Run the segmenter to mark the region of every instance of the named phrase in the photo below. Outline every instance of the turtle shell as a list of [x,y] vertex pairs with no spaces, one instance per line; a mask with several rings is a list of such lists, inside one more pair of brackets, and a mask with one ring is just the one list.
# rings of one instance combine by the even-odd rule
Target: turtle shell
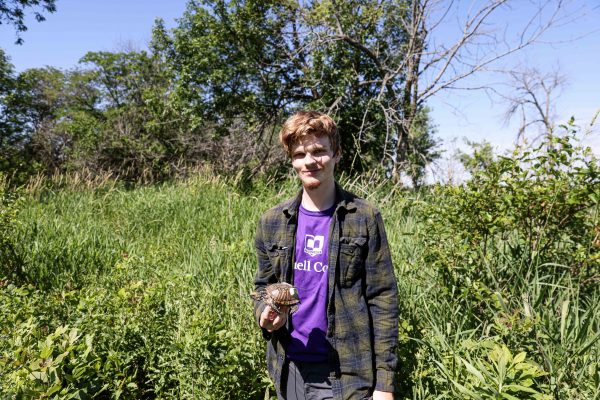
[[273,303],[277,305],[288,306],[292,306],[299,303],[298,291],[295,287],[288,283],[282,282],[284,283],[277,283],[269,285],[265,288],[266,295],[271,299]]
[[288,283],[283,282],[281,283],[274,283],[262,288],[255,292],[251,293],[251,297],[255,300],[262,301],[266,304],[272,307],[275,312],[279,314],[281,313],[281,307],[289,307],[289,312],[294,313],[298,308],[298,303],[300,302],[297,288]]

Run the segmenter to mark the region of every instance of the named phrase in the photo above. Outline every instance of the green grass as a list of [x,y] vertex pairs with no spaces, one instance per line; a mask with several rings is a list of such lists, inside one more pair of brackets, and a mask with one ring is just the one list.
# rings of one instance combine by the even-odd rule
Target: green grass
[[[127,190],[109,181],[94,188],[73,184],[54,189],[43,183],[26,195],[18,219],[15,246],[22,259],[24,276],[0,287],[0,390],[1,396],[67,398],[98,393],[97,398],[261,399],[273,394],[264,363],[264,343],[253,319],[249,296],[256,267],[253,240],[257,218],[268,208],[297,192],[295,181],[278,186],[259,183],[243,192],[232,183],[205,173],[182,182]],[[392,190],[387,185],[373,186],[357,180],[345,184],[382,208],[401,294],[399,399],[452,398],[568,398],[577,399],[600,398],[599,295],[597,288],[582,292],[572,276],[550,266],[528,269],[528,279],[505,279],[523,268],[520,261],[507,253],[499,240],[493,243],[498,258],[469,261],[481,266],[483,271],[459,277],[454,285],[445,280],[444,269],[438,265],[440,254],[455,261],[450,267],[464,272],[462,256],[473,256],[472,247],[464,254],[453,235],[434,237],[422,210],[439,200],[429,194]]]

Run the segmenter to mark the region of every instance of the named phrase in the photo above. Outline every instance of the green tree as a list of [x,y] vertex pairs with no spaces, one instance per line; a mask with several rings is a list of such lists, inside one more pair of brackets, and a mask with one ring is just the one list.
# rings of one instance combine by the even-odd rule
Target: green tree
[[10,59],[2,49],[0,49],[0,110],[2,111],[0,114],[0,123],[3,128],[7,123],[6,104],[6,100],[12,91],[14,84],[14,66],[10,63]]
[[415,116],[409,135],[409,139],[407,143],[406,165],[405,172],[410,179],[414,188],[417,188],[423,185],[426,175],[426,167],[441,156],[442,151],[439,147],[439,142],[433,135],[436,131],[429,117],[429,109],[425,107]]
[[[194,115],[192,128],[209,123],[217,124],[219,128],[214,134],[219,135],[227,134],[227,128],[239,121],[243,122],[250,132],[261,135],[264,129],[278,119],[282,108],[309,95],[301,87],[301,74],[290,55],[294,50],[286,43],[289,36],[284,33],[295,12],[293,7],[286,3],[275,1],[203,1],[198,3],[191,3],[173,34],[168,58],[176,75],[176,97],[187,114]],[[168,42],[164,38],[166,33],[162,30],[162,43]]]
[[[346,149],[352,157],[352,167],[359,172],[377,166],[389,173],[390,161],[394,159],[394,151],[390,144],[399,138],[388,123],[390,108],[396,100],[404,78],[403,72],[390,79],[381,60],[386,59],[390,68],[400,69],[401,49],[405,45],[406,34],[400,22],[406,15],[405,1],[364,2],[360,1],[336,2],[317,2],[308,10],[312,44],[316,59],[312,79],[323,95],[308,106],[334,111],[339,120],[342,130],[350,134]],[[371,45],[378,49],[372,52]]]
[[[159,24],[155,30],[156,41],[169,51],[169,61],[177,78],[175,91],[182,107],[196,116],[198,125],[208,122],[217,124],[219,134],[227,134],[227,127],[243,120],[250,142],[265,142],[273,137],[264,134],[281,122],[282,117],[297,109],[304,108],[318,109],[333,114],[338,121],[342,132],[342,145],[345,151],[341,167],[347,171],[358,172],[375,167],[388,171],[396,150],[390,144],[395,140],[411,140],[401,138],[389,123],[391,109],[397,106],[403,83],[402,62],[406,35],[400,22],[406,15],[405,3],[397,1],[372,2],[350,1],[340,3],[323,1],[306,4],[295,2],[236,0],[191,2],[171,38]],[[420,117],[421,126],[412,130],[420,132],[419,139],[410,143],[413,151],[432,140],[421,140],[429,125]],[[401,71],[390,76],[391,69]],[[432,154],[419,160],[435,158]],[[430,150],[427,144],[421,152]]]
[[495,158],[493,149],[490,143],[484,140],[481,142],[471,141],[465,138],[465,143],[471,148],[472,154],[466,153],[460,150],[456,152],[455,156],[461,163],[468,172],[472,174],[476,172],[485,170],[493,163]]
[[91,52],[85,55],[80,62],[85,66],[90,81],[83,84],[90,95],[97,96],[97,104],[85,113],[89,117],[92,109],[97,123],[93,127],[102,131],[88,136],[87,145],[81,148],[80,159],[88,167],[94,170],[109,170],[118,171],[123,178],[136,179],[144,176],[149,179],[169,175],[174,165],[184,158],[185,145],[182,135],[188,121],[179,115],[170,105],[169,99],[173,80],[170,72],[157,53],[140,52]]
[[11,107],[15,110],[13,113],[19,114],[24,123],[28,125],[30,129],[34,131],[40,127],[45,121],[57,119],[59,110],[65,106],[64,89],[66,77],[62,71],[53,67],[46,67],[44,68],[34,68],[26,70],[18,75],[15,82],[15,92],[11,100]]
[[0,48],[0,94],[4,97],[8,92],[11,86],[11,83],[14,78],[13,76],[14,72],[14,66],[10,62],[9,58],[4,51]]
[[8,112],[8,106],[7,102],[13,91],[15,82],[14,73],[14,68],[4,51],[0,48],[0,171],[6,171],[11,164],[14,157],[12,150],[14,145],[16,127],[14,122]]
[[34,69],[15,75],[12,65],[8,62],[8,58],[0,50],[0,69],[2,69],[0,81],[0,108],[2,112],[0,117],[0,171],[6,172],[8,176],[19,181],[26,175],[32,173],[35,169],[31,159],[31,142],[34,132],[44,124],[52,121],[56,116],[56,110],[62,79],[62,73],[54,68]]
[[19,33],[26,31],[27,27],[24,22],[26,9],[31,8],[35,10],[34,13],[35,19],[40,22],[45,20],[44,12],[51,13],[56,12],[56,0],[0,0],[0,25],[5,24],[14,25],[17,35],[16,43],[20,44],[24,43]]
[[149,179],[168,176],[175,165],[184,158],[183,150],[185,140],[182,136],[182,130],[188,122],[178,117],[169,106],[169,95],[172,85],[171,75],[158,56],[144,52],[91,52],[82,59],[80,68],[65,71],[50,67],[27,70],[15,77],[8,63],[3,63],[3,94],[0,100],[3,108],[3,153],[11,152],[12,156],[3,166],[4,170],[19,170],[31,172],[38,167],[49,173],[86,168],[93,173],[109,170],[119,173],[122,178],[135,180],[143,176]]
[[15,170],[24,173],[30,173],[37,169],[40,162],[46,170],[53,171],[59,168],[64,159],[64,149],[69,145],[67,136],[57,134],[55,127],[59,119],[63,116],[66,105],[65,88],[67,77],[61,70],[51,67],[29,69],[21,73],[16,77],[13,92],[7,101],[8,113],[15,127],[13,134],[13,148],[19,152],[22,163],[14,166]]

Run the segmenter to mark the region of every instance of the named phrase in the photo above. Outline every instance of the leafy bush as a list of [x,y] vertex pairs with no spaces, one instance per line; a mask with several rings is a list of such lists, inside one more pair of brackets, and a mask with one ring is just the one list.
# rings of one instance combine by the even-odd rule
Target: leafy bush
[[469,399],[506,399],[510,400],[523,399],[550,400],[550,396],[540,393],[535,387],[536,379],[547,374],[538,365],[526,360],[527,355],[525,351],[513,356],[505,345],[500,345],[491,340],[485,340],[480,342],[465,341],[466,348],[456,350],[467,350],[464,354],[456,355],[452,361],[452,371],[449,364],[436,363],[451,383],[456,396]]
[[[600,247],[597,243],[598,218],[600,193],[600,166],[589,150],[574,145],[573,128],[565,127],[567,131],[563,137],[553,137],[535,149],[517,152],[511,157],[503,157],[475,175],[464,187],[438,187],[434,195],[443,201],[429,207],[426,214],[432,233],[446,240],[440,247],[436,240],[431,243],[434,249],[441,250],[431,259],[436,265],[445,268],[446,278],[462,287],[458,281],[467,277],[488,277],[493,280],[487,283],[499,287],[517,277],[527,281],[538,267],[545,268],[558,263],[565,265],[571,275],[577,278],[582,286],[591,285],[600,278],[595,267],[600,265]],[[506,261],[515,261],[510,268],[502,268]],[[454,251],[442,245],[454,247]]]
[[[476,336],[479,343],[493,338],[508,353],[528,354],[538,372],[525,380],[530,385],[517,385],[543,391],[536,394],[526,390],[515,397],[550,395],[554,398],[583,398],[600,390],[597,363],[589,361],[599,353],[600,311],[597,306],[600,257],[598,234],[600,187],[600,167],[590,151],[576,144],[576,129],[572,124],[563,127],[564,135],[550,137],[536,148],[517,151],[510,157],[502,157],[478,173],[462,187],[436,187],[432,194],[435,200],[423,206],[422,262],[430,267],[430,289],[424,296],[429,304],[414,312],[431,325],[420,324],[426,333],[419,340],[430,345],[425,351],[442,372],[448,366],[445,357],[455,358],[462,343]],[[459,379],[451,391],[460,397],[485,398],[491,389],[473,389],[490,380],[501,382],[500,372],[496,367],[489,369],[490,356],[477,356],[467,369],[478,385],[469,387]],[[449,388],[440,389],[440,382],[432,378],[428,389],[444,392]],[[450,332],[456,332],[453,343],[447,343]],[[472,369],[480,370],[481,377]]]
[[9,190],[5,176],[0,172],[0,279],[16,279],[22,277],[21,265],[22,261],[15,249],[15,238],[14,233],[17,228],[17,216],[20,204],[20,200],[16,193]]
[[154,279],[137,279],[136,272],[142,260],[128,258],[117,264],[112,275],[94,285],[79,290],[42,292],[32,287],[17,287],[11,284],[0,289],[0,320],[3,340],[0,349],[0,374],[5,377],[0,387],[3,396],[73,398],[88,398],[94,395],[98,398],[221,398],[226,397],[243,399],[262,398],[267,383],[263,358],[260,351],[261,341],[249,320],[252,314],[249,305],[242,307],[245,314],[236,316],[238,310],[232,310],[228,315],[212,307],[208,309],[202,307],[213,300],[197,301],[190,276],[164,276]]

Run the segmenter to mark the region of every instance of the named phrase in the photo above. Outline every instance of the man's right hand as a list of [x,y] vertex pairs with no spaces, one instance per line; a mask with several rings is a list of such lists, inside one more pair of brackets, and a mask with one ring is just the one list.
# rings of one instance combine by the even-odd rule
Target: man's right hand
[[259,323],[260,327],[266,329],[268,332],[272,332],[281,328],[286,324],[288,315],[289,307],[281,307],[281,313],[276,313],[271,307],[267,305],[261,314]]

